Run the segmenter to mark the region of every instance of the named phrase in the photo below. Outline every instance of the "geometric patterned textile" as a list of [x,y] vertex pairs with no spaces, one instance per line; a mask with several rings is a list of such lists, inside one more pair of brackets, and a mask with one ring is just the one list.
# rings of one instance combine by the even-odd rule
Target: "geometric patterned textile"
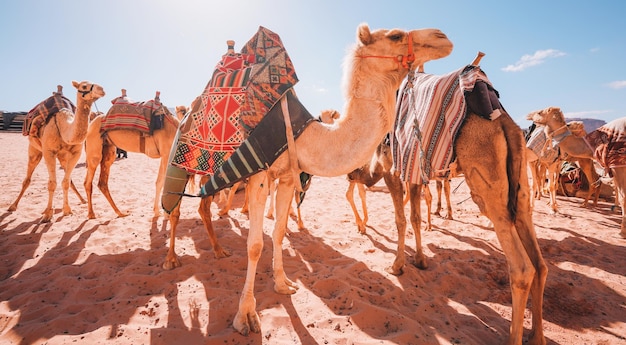
[[23,127],[22,134],[25,136],[31,135],[38,138],[40,128],[44,126],[57,112],[64,108],[70,110],[75,115],[76,106],[60,92],[54,92],[53,95],[38,104],[27,113]]
[[146,134],[152,135],[152,131],[157,128],[152,128],[153,117],[160,116],[171,121],[172,114],[165,106],[161,104],[158,94],[153,100],[139,102],[135,102],[123,95],[112,100],[111,103],[113,104],[102,121],[100,132],[103,133],[110,130],[132,130],[139,131]]
[[623,167],[626,166],[626,118],[618,118],[587,134],[585,138],[588,143],[593,150],[596,159],[612,177],[612,173],[611,168]]
[[193,107],[186,121],[180,128],[179,138],[172,153],[171,164],[190,173],[204,175],[213,174],[229,157],[286,91],[292,88],[298,81],[291,61],[278,35],[263,27],[259,27],[258,31],[246,44],[239,53],[230,52],[223,56],[216,66],[211,79]]

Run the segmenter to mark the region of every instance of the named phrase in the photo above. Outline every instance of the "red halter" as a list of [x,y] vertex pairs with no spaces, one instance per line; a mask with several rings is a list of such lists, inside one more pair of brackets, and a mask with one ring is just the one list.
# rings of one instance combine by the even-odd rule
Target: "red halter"
[[363,58],[381,58],[392,59],[398,62],[399,65],[408,70],[410,66],[415,60],[415,56],[413,50],[413,45],[412,36],[409,32],[408,37],[408,50],[406,55],[391,56],[371,55],[359,55],[356,57]]

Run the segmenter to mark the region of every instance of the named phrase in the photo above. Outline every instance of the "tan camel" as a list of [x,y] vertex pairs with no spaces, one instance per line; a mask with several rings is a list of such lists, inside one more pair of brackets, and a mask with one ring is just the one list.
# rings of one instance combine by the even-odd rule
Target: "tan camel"
[[[589,200],[599,187],[597,182],[599,177],[593,166],[593,151],[583,137],[584,127],[581,128],[582,124],[574,122],[573,126],[574,132],[570,128],[571,124],[566,123],[564,116],[560,108],[556,107],[549,107],[538,111],[532,112],[527,115],[527,119],[532,121],[538,125],[545,126],[549,136],[558,142],[559,147],[566,160],[577,162],[590,184],[587,196],[581,205],[587,208]],[[576,133],[579,135],[570,135]]]
[[[412,60],[417,64],[446,56],[452,51],[452,44],[441,31],[433,29],[416,30],[408,32],[399,29],[371,31],[365,23],[357,29],[357,43],[347,58],[344,79],[344,88],[348,102],[342,116],[332,125],[315,122],[309,124],[296,141],[297,164],[301,170],[316,176],[325,177],[344,175],[367,162],[384,136],[392,129],[395,104],[395,94],[402,80],[408,73],[408,64],[403,64],[399,57],[408,62]],[[241,296],[238,310],[232,325],[241,333],[260,332],[260,321],[256,309],[256,301],[254,297],[254,283],[257,264],[263,248],[263,215],[269,189],[269,181],[280,179],[276,194],[276,218],[273,236],[274,290],[285,295],[295,293],[298,287],[284,273],[281,243],[285,235],[288,212],[295,186],[294,175],[290,169],[289,152],[284,152],[268,170],[249,177],[250,197],[250,230],[248,236],[248,272]]]
[[[83,144],[86,138],[92,104],[98,99],[105,95],[104,89],[100,85],[86,81],[78,82],[72,80],[72,84],[77,90],[76,114],[70,109],[64,108],[53,114],[49,121],[36,132],[29,135],[29,142],[27,175],[22,184],[22,189],[16,200],[10,207],[10,211],[15,210],[20,200],[30,183],[32,173],[43,157],[48,171],[48,191],[49,195],[48,202],[40,222],[50,222],[54,211],[53,206],[54,192],[57,186],[56,173],[56,160],[58,160],[64,172],[64,177],[62,181],[63,197],[63,215],[68,215],[72,213],[68,200],[68,188],[72,185],[71,174],[81,156]],[[71,188],[79,195],[76,189]]]
[[[153,205],[154,217],[160,216],[160,196],[162,192],[169,155],[179,124],[179,120],[168,112],[166,112],[163,128],[154,130],[152,136],[147,136],[138,130],[119,129],[113,130],[108,130],[104,136],[101,132],[102,122],[106,116],[98,116],[90,123],[85,144],[87,167],[87,171],[84,186],[86,191],[88,204],[88,219],[96,219],[93,207],[92,198],[94,177],[97,167],[100,166],[100,175],[98,183],[98,187],[106,198],[113,209],[120,218],[129,215],[119,210],[110,194],[108,183],[111,167],[116,158],[116,147],[131,152],[143,153],[151,158],[160,158],[160,163],[155,185],[155,197]],[[122,95],[125,96],[125,90],[122,90]]]
[[[547,138],[539,153],[537,153],[531,148],[527,146],[526,149],[527,162],[532,175],[532,180],[531,207],[534,207],[534,200],[540,200],[543,193],[543,188],[546,177],[548,182],[548,187],[550,212],[554,214],[558,213],[557,199],[556,197],[561,167],[563,159],[559,151],[558,146],[554,145],[551,139]],[[538,131],[536,135],[543,135],[544,127],[536,127],[533,131]]]
[[[596,208],[601,189],[602,181],[594,166],[594,159],[585,158],[565,157],[565,160],[576,163],[585,175],[589,184],[588,192],[582,204],[583,207],[588,207],[588,203],[593,194],[594,199],[593,204]],[[584,138],[587,134],[582,121],[571,121],[566,124],[573,136]],[[617,207],[617,199],[616,202]]]
[[[522,344],[524,315],[529,293],[531,298],[532,329],[528,340],[529,344],[545,344],[542,325],[543,294],[547,275],[547,266],[543,259],[533,225],[524,136],[521,129],[505,111],[501,111],[501,115],[493,120],[484,118],[474,112],[469,108],[463,123],[457,135],[453,148],[456,155],[456,169],[463,172],[473,200],[478,206],[482,214],[492,222],[508,264],[512,299],[512,316],[509,336],[507,344]],[[427,267],[426,258],[422,251],[420,230],[421,224],[421,212],[419,207],[422,184],[411,183],[409,187],[410,203],[410,218],[416,241],[416,252],[414,256],[414,265],[422,269]],[[402,194],[397,192],[398,188],[390,188],[394,202],[398,232],[398,248],[395,261],[387,272],[394,274],[402,274],[405,263],[405,244],[406,222],[403,207],[398,207],[402,202]],[[478,65],[478,57],[472,65]]]
[[[550,130],[553,136],[561,138],[559,145],[564,152],[573,157],[578,158],[594,159],[594,151],[584,138],[572,135],[566,124],[564,116],[560,108],[556,107],[550,107],[528,114],[527,119],[539,124],[547,126]],[[610,168],[613,177],[613,181],[617,190],[616,197],[618,197],[622,208],[621,236],[626,238],[626,215],[625,211],[626,179],[626,167]],[[622,122],[615,122],[621,124]]]

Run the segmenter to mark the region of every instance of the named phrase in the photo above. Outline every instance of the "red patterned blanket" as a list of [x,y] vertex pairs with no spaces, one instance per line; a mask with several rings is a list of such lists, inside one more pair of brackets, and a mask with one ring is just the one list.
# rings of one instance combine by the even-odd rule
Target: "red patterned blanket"
[[53,95],[38,104],[27,113],[22,130],[22,134],[26,136],[30,135],[38,137],[40,128],[44,126],[49,120],[52,117],[60,110],[64,108],[69,109],[75,114],[76,106],[67,98],[59,92],[54,92]]
[[[414,183],[426,183],[436,175],[446,175],[450,163],[454,158],[453,145],[456,134],[465,117],[468,104],[464,95],[473,91],[480,81],[491,86],[486,76],[479,67],[470,65],[442,76],[416,72],[406,78],[401,87],[396,109],[397,116],[391,140],[391,145],[394,163],[393,169],[399,172],[402,180]],[[482,116],[494,118],[493,107],[490,103],[487,94],[484,101],[481,96],[473,96],[477,100],[475,110]],[[481,109],[485,109],[483,115]]]
[[151,100],[139,102],[134,102],[124,95],[111,100],[113,104],[102,121],[101,129],[101,133],[112,130],[134,130],[151,135],[154,129],[160,129],[159,120],[162,127],[162,121],[173,116],[167,107],[162,105],[158,96]]
[[245,44],[240,53],[231,52],[225,55],[215,68],[213,76],[197,100],[185,122],[181,127],[171,164],[190,173],[206,175],[214,173],[232,154],[241,144],[245,138],[277,102],[285,92],[294,86],[298,80],[291,61],[278,35],[261,26],[257,33]]
[[626,166],[626,118],[620,118],[610,122],[587,134],[585,138],[589,144],[595,151],[595,158],[611,176],[610,168],[622,167]]

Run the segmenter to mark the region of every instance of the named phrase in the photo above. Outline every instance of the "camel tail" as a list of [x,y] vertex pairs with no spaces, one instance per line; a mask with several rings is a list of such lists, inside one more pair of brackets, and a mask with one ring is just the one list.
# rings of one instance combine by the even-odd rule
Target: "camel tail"
[[518,209],[518,203],[520,188],[520,183],[522,175],[522,171],[525,167],[524,150],[524,142],[523,133],[520,127],[519,127],[506,112],[502,118],[503,122],[502,126],[507,144],[507,172],[509,184],[507,207],[512,221],[515,222],[517,217]]

